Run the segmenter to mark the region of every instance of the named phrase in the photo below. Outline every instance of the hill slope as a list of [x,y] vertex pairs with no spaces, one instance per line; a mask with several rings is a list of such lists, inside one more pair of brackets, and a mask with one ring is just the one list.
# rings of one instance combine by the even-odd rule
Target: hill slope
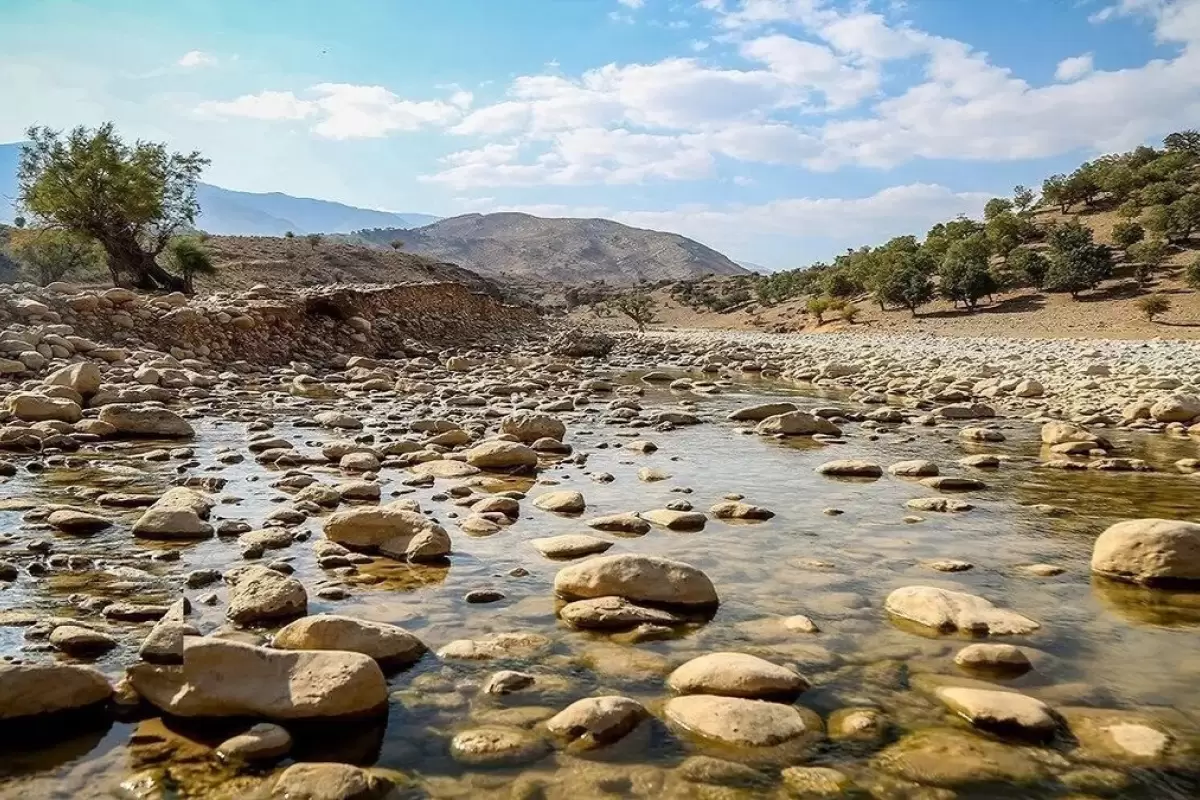
[[197,288],[204,291],[247,288],[256,284],[291,287],[339,283],[395,283],[411,281],[450,281],[464,284],[473,291],[499,296],[500,290],[494,283],[460,267],[409,253],[366,247],[343,241],[326,239],[314,247],[302,239],[243,236],[214,236],[206,239],[206,246],[212,251],[217,268],[217,274],[197,278]]
[[605,219],[542,218],[520,213],[468,214],[448,219],[413,230],[390,229],[359,232],[358,237],[383,247],[398,239],[408,251],[455,263],[487,277],[576,284],[598,281],[628,285],[644,281],[679,280],[711,275],[747,275],[747,270],[715,250],[678,234],[635,228]]
[[[347,233],[364,228],[385,227],[411,228],[436,222],[440,217],[420,213],[402,214],[360,208],[325,200],[296,197],[280,193],[255,193],[234,191],[202,182],[196,189],[201,208],[201,215],[197,222],[198,227],[212,234],[237,235],[281,236],[289,230],[297,234],[311,233]],[[15,215],[13,204],[17,191],[17,174],[21,143],[0,144],[0,223],[11,223]]]

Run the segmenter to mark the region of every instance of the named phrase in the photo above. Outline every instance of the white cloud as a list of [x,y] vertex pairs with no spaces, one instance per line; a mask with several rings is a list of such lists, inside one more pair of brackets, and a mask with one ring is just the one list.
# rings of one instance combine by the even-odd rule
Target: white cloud
[[177,61],[177,65],[187,68],[196,68],[216,65],[218,61],[217,57],[209,53],[198,50],[193,50],[186,53]]
[[644,6],[646,0],[617,0],[618,3],[623,6],[632,9],[638,9]]
[[321,83],[311,87],[304,99],[289,91],[268,91],[242,96],[230,101],[202,103],[197,110],[203,115],[247,118],[265,120],[297,120],[314,118],[313,132],[322,137],[334,139],[377,138],[398,132],[413,131],[425,126],[446,126],[460,119],[473,100],[471,93],[460,91],[454,93],[449,100],[415,101],[403,99],[383,87],[348,84]]
[[1092,72],[1094,68],[1093,56],[1090,52],[1083,55],[1064,59],[1058,63],[1055,73],[1056,80],[1063,82],[1068,82],[1076,80]]
[[859,67],[848,63],[826,46],[778,34],[752,40],[741,45],[741,53],[748,58],[766,64],[770,71],[789,85],[823,94],[829,106],[834,109],[852,106],[878,90],[881,78],[880,70],[874,65]]

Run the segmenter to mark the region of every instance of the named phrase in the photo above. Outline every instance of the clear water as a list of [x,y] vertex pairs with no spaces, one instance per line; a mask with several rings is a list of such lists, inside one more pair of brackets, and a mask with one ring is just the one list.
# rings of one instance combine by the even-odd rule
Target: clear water
[[[520,522],[489,537],[469,537],[454,525],[452,502],[432,499],[452,481],[409,493],[451,530],[455,552],[448,568],[382,561],[362,568],[349,601],[321,602],[312,588],[326,577],[315,564],[310,541],[267,555],[289,559],[310,590],[310,613],[329,612],[400,624],[432,648],[423,662],[390,678],[393,698],[386,721],[296,729],[296,758],[384,766],[414,778],[413,797],[788,797],[777,778],[780,768],[797,763],[836,766],[879,797],[1052,797],[1072,794],[1059,777],[1080,768],[1067,741],[1027,750],[1052,764],[1047,781],[1030,786],[960,786],[954,796],[888,782],[871,763],[874,753],[906,731],[932,726],[965,727],[911,685],[919,673],[957,674],[952,658],[967,637],[935,636],[896,626],[881,609],[888,593],[905,585],[938,586],[977,594],[1038,620],[1043,627],[1031,636],[997,639],[1025,647],[1036,669],[1008,684],[1055,705],[1167,710],[1200,720],[1200,593],[1143,591],[1093,580],[1088,570],[1092,541],[1110,522],[1132,517],[1194,518],[1200,482],[1171,468],[1176,458],[1197,456],[1195,441],[1113,432],[1120,446],[1161,470],[1151,474],[1039,470],[1036,426],[1024,421],[1000,421],[1009,441],[985,445],[959,442],[958,425],[930,428],[908,425],[880,432],[849,424],[845,444],[782,443],[744,434],[722,418],[733,407],[790,397],[807,407],[832,404],[797,388],[762,381],[726,387],[714,396],[647,388],[644,405],[669,406],[688,400],[714,422],[669,432],[636,431],[661,447],[649,456],[621,449],[631,431],[599,422],[606,397],[570,421],[568,439],[590,457],[585,467],[564,463],[544,467],[539,480],[584,492],[590,516],[658,507],[685,498],[701,511],[733,492],[778,514],[762,524],[710,521],[704,531],[623,537],[591,531],[580,520],[548,514],[524,502]],[[885,711],[893,727],[886,742],[867,746],[823,743],[797,761],[795,754],[731,752],[679,738],[652,721],[617,745],[583,756],[554,753],[533,764],[503,769],[464,768],[448,755],[454,732],[492,722],[531,728],[575,699],[601,693],[631,695],[655,712],[666,698],[664,675],[688,658],[719,650],[738,650],[797,667],[814,685],[797,701],[826,717],[839,708],[873,706]],[[181,739],[166,752],[137,743],[158,722],[110,721],[4,734],[0,797],[105,797],[130,776],[146,769],[166,771],[168,791],[146,797],[243,797],[259,787],[258,776],[218,766],[206,749],[246,725],[169,722]],[[632,644],[618,637],[570,630],[556,620],[551,585],[560,564],[540,557],[527,540],[574,531],[614,539],[612,551],[667,555],[704,569],[723,600],[714,619],[671,640]],[[136,510],[109,532],[83,539],[30,530],[18,510],[0,511],[0,532],[14,536],[0,558],[21,551],[27,538],[51,538],[56,550],[146,570],[158,579],[130,586],[96,571],[53,574],[0,589],[0,608],[76,615],[66,597],[75,593],[163,603],[177,596],[188,570],[242,564],[236,545],[217,539],[187,545],[138,543],[127,532]],[[82,488],[160,492],[181,462],[147,463],[132,458],[144,445],[92,458],[87,467],[13,479],[2,490],[11,499],[66,502]],[[217,469],[213,450],[245,447],[245,423],[213,416],[199,424],[194,474],[228,478],[216,516],[258,524],[286,493],[268,487],[274,474],[251,461]],[[946,474],[973,474],[988,488],[960,495],[977,507],[966,514],[914,514],[903,503],[936,493],[909,479],[837,480],[814,474],[813,467],[833,458],[865,458],[884,465],[911,457],[935,460]],[[452,640],[525,630],[551,637],[550,649],[530,660],[442,663],[431,653]],[[1200,797],[1200,762],[1163,769],[1100,764],[1119,773],[1121,797],[1171,798]],[[681,781],[677,766],[693,754],[717,756],[761,768],[767,783],[743,788]],[[547,676],[545,692],[496,698],[478,692],[488,673],[511,667]],[[256,400],[254,410],[276,420],[275,433],[300,444],[331,438],[326,432],[292,427],[286,420],[316,407],[273,408]],[[126,626],[121,647],[94,663],[115,678],[149,627]],[[998,470],[971,470],[954,462],[979,451],[1010,456]],[[223,625],[224,590],[216,585],[221,603],[195,606],[201,631]],[[26,643],[22,627],[0,626],[0,654],[17,655]],[[803,613],[818,622],[819,635],[788,633],[779,618]],[[505,601],[469,606],[462,596],[480,587],[501,589]],[[402,470],[383,470],[384,495],[407,491]],[[365,415],[404,410],[382,396],[361,402]],[[975,568],[946,574],[927,565],[937,559],[962,559]],[[1045,562],[1066,569],[1059,577],[1034,577],[1020,567]],[[641,466],[660,467],[672,477],[646,484],[635,477]],[[1075,512],[1051,517],[1030,506],[1049,503]],[[336,469],[308,469],[325,481],[341,479]],[[182,559],[168,563],[149,556],[176,549]],[[611,484],[589,479],[599,471],[617,476]],[[320,518],[301,526],[320,537]]]

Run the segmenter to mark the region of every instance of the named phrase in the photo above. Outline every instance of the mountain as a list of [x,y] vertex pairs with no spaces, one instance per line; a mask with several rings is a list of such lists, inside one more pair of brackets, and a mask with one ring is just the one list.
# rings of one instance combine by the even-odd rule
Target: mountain
[[361,231],[356,237],[383,247],[398,239],[408,251],[459,265],[486,277],[575,284],[597,281],[628,285],[644,281],[679,280],[710,275],[743,275],[749,272],[719,252],[681,235],[631,227],[606,219],[541,218],[524,213],[472,214],[450,218],[413,230],[387,230]]
[[[281,236],[289,230],[296,234],[315,233],[347,233],[365,228],[397,227],[408,228],[423,226],[438,221],[440,217],[416,213],[395,213],[359,208],[330,201],[296,197],[280,193],[253,193],[236,191],[202,183],[196,189],[202,212],[196,226],[210,233],[220,235]],[[0,222],[11,222],[15,215],[13,204],[17,191],[17,170],[20,154],[21,143],[0,144]]]

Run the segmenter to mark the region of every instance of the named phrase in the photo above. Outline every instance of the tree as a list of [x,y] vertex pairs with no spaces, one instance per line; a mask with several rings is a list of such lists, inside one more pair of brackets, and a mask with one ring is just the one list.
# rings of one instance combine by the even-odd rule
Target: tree
[[398,251],[403,249],[405,245],[402,240],[397,239],[390,242],[391,249]]
[[1091,230],[1079,224],[1076,219],[1067,224],[1056,226],[1049,234],[1051,249],[1050,267],[1047,274],[1046,285],[1052,291],[1067,291],[1076,299],[1081,291],[1094,288],[1111,275],[1112,267],[1112,254],[1108,247],[1093,242]]
[[1049,268],[1049,264],[1047,260],[1040,252],[1027,248],[1018,248],[1009,257],[1009,267],[1018,274],[1023,275],[1027,284],[1039,290],[1043,287]]
[[19,215],[14,218],[14,226],[19,229],[25,228],[27,223],[27,219],[23,216]]
[[1197,256],[1185,269],[1184,279],[1188,286],[1196,290],[1200,290],[1200,256]]
[[317,233],[312,233],[305,236],[306,240],[312,250],[315,250],[321,243],[323,239],[322,235]]
[[644,332],[647,325],[656,322],[656,303],[650,295],[640,292],[634,292],[621,295],[611,301],[612,309],[633,321],[639,332]]
[[896,267],[888,272],[877,290],[878,295],[883,301],[908,308],[913,316],[916,316],[917,309],[933,300],[935,291],[932,275],[934,271],[932,260],[927,252],[921,250],[915,253],[908,254],[900,260]]
[[1145,217],[1145,228],[1157,234],[1171,243],[1180,243],[1189,239],[1193,231],[1200,227],[1200,194],[1186,194],[1168,205],[1157,205],[1147,211]]
[[1200,158],[1200,131],[1192,129],[1169,134],[1164,138],[1163,143],[1167,151],[1174,152],[1182,152]]
[[996,291],[996,284],[988,269],[988,248],[986,240],[981,234],[951,244],[939,269],[939,288],[943,296],[957,303],[962,302],[969,310],[974,311],[982,297],[990,295]]
[[1137,243],[1128,249],[1127,254],[1131,261],[1135,262],[1135,277],[1139,285],[1143,287],[1148,284],[1153,274],[1165,261],[1169,254],[1168,244],[1160,239],[1151,239]]
[[826,297],[815,296],[810,298],[806,304],[806,309],[808,313],[814,316],[818,324],[823,324],[823,314],[829,310],[832,302]]
[[1032,223],[1026,218],[1007,211],[993,215],[986,223],[985,231],[990,251],[1006,258],[1013,249],[1033,238],[1035,234]]
[[1143,240],[1145,236],[1144,228],[1138,222],[1125,221],[1114,224],[1112,231],[1112,238],[1115,244],[1123,249],[1127,250],[1132,246]]
[[1171,300],[1163,295],[1153,294],[1138,299],[1135,304],[1147,321],[1154,322],[1156,317],[1166,313],[1171,309]]
[[22,229],[11,238],[11,249],[18,260],[41,287],[69,276],[100,267],[104,258],[103,251],[94,240],[68,231],[54,228]]
[[215,273],[216,268],[209,253],[196,238],[186,237],[176,237],[167,248],[167,259],[183,278],[184,284],[184,291],[190,294],[194,292],[194,277],[199,274],[208,275]]
[[290,240],[295,238],[295,232],[289,230],[284,233],[284,238]]
[[849,324],[854,324],[860,311],[858,307],[852,303],[845,303],[839,310],[839,312],[841,319]]
[[985,220],[990,220],[998,215],[1011,212],[1013,206],[1013,202],[1005,198],[991,198],[985,205],[983,212]]
[[1067,177],[1061,174],[1056,174],[1044,179],[1042,187],[1042,195],[1045,200],[1058,206],[1062,214],[1068,213],[1071,203],[1071,194],[1068,190]]
[[1016,185],[1013,191],[1013,205],[1019,213],[1024,213],[1032,207],[1035,199],[1035,192],[1031,189],[1023,185]]
[[18,177],[20,206],[45,227],[54,227],[96,240],[104,250],[114,284],[127,274],[139,288],[182,289],[182,279],[168,272],[156,260],[176,233],[193,225],[199,209],[195,184],[208,161],[197,153],[170,153],[163,144],[139,141],[131,145],[121,139],[110,122],[92,130],[79,126],[66,135],[45,127],[33,127],[27,132],[28,142],[22,147]]
[[1137,219],[1142,214],[1142,205],[1135,199],[1130,199],[1121,204],[1117,209],[1117,216],[1124,220],[1132,221]]

